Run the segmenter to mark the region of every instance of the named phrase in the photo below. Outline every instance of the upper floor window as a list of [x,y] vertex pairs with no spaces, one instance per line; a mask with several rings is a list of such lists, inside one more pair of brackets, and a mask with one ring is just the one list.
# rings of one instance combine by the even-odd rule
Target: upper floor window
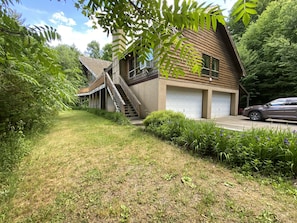
[[203,64],[202,75],[206,75],[211,77],[218,78],[219,74],[219,60],[215,58],[205,54],[204,53],[202,57],[203,59]]
[[143,75],[145,73],[144,71],[150,68],[151,68],[153,59],[153,55],[151,51],[148,56],[148,61],[140,62],[139,58],[136,56],[138,55],[134,56],[130,55],[128,59],[128,74],[130,79],[139,76]]

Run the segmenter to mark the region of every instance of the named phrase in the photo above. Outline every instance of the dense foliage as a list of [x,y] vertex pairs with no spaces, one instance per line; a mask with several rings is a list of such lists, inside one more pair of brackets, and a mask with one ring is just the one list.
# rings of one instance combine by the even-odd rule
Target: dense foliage
[[57,58],[57,62],[61,67],[67,78],[74,86],[84,86],[87,84],[85,84],[87,80],[83,78],[82,72],[81,65],[79,61],[79,57],[81,54],[79,50],[74,46],[71,46],[63,44],[59,45],[54,48],[54,51],[56,51]]
[[222,129],[216,126],[213,122],[197,121],[186,119],[182,114],[169,111],[158,111],[150,114],[144,121],[145,129],[150,132],[163,139],[171,141],[176,144],[191,151],[195,154],[212,157],[212,158],[225,163],[232,167],[237,168],[244,172],[253,173],[258,173],[264,175],[291,177],[296,177],[297,173],[297,137],[296,132],[259,129],[254,129],[242,132],[238,132]]
[[[241,37],[245,32],[249,24],[251,24],[257,21],[258,18],[263,12],[266,8],[270,2],[274,1],[276,0],[262,0],[258,1],[257,7],[254,7],[255,9],[251,15],[249,19],[250,21],[250,23],[246,25],[240,22],[237,22],[237,15],[232,13],[229,15],[227,24],[230,32],[236,42],[239,41]],[[238,4],[240,4],[240,2],[238,2],[232,7],[231,11],[235,11],[237,7],[238,9]]]
[[261,103],[265,103],[273,99],[280,97],[297,96],[297,85],[296,87],[297,77],[296,69],[297,63],[296,59],[297,53],[297,36],[296,29],[297,19],[296,14],[297,8],[296,1],[292,0],[281,0],[277,1],[272,1],[258,19],[257,21],[249,26],[238,44],[239,53],[243,61],[248,75],[241,81],[245,87],[251,94],[252,99],[251,104]]
[[83,110],[91,113],[101,117],[105,118],[114,122],[120,125],[129,125],[130,123],[129,119],[122,113],[118,112],[107,112],[109,111],[94,108],[74,107],[75,110]]
[[59,36],[52,27],[27,27],[23,26],[17,14],[9,9],[9,4],[13,1],[1,1],[0,14],[0,106],[0,151],[1,155],[0,162],[0,172],[10,171],[14,165],[27,151],[25,138],[29,133],[36,132],[48,125],[54,116],[61,110],[67,108],[67,105],[75,102],[75,94],[77,90],[78,76],[73,77],[72,69],[69,73],[64,65],[60,63],[59,54],[47,45],[47,41],[59,38]]

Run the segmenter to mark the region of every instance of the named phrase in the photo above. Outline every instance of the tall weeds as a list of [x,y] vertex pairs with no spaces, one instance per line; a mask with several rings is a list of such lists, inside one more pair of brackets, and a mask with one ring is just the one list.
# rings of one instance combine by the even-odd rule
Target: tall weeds
[[297,177],[297,133],[288,131],[257,129],[241,132],[232,131],[219,128],[213,122],[195,121],[190,119],[186,119],[182,114],[169,111],[161,111],[150,114],[144,121],[146,131],[150,132],[163,139],[169,140],[182,147],[202,156],[208,156],[223,162],[232,167],[238,168],[242,171],[252,172],[256,172],[263,175],[279,175],[287,177]]

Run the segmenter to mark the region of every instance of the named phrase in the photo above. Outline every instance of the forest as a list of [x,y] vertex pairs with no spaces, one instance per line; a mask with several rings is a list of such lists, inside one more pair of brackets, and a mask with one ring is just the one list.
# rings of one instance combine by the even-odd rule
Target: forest
[[[234,39],[242,61],[244,65],[247,75],[241,80],[243,85],[250,94],[251,97],[250,104],[264,104],[271,100],[281,97],[297,96],[297,76],[296,67],[297,63],[296,59],[297,53],[297,19],[296,15],[297,7],[296,2],[291,0],[261,0],[257,7],[257,15],[253,15],[251,19],[251,23],[246,27],[239,23],[234,23],[234,17],[230,16],[228,22],[230,31]],[[246,98],[241,98],[243,106]]]

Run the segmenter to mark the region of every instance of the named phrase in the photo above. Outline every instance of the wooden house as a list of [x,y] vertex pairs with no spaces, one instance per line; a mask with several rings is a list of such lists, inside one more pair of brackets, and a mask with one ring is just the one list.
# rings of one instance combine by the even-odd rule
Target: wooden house
[[[161,110],[171,110],[184,113],[187,117],[195,119],[205,118],[208,119],[238,114],[239,92],[239,81],[245,72],[232,39],[225,26],[219,24],[216,31],[210,30],[202,30],[198,32],[188,31],[184,31],[183,34],[193,44],[204,60],[204,64],[201,76],[192,73],[186,67],[185,63],[181,61],[177,64],[185,70],[185,75],[177,78],[171,77],[165,78],[155,64],[154,59],[141,64],[134,55],[128,53],[124,59],[118,60],[115,55],[110,66],[106,66],[96,80],[94,80],[85,94],[89,96],[89,106],[94,106],[100,109],[106,109],[112,111],[118,110],[124,113],[129,117],[144,117],[152,111]],[[78,96],[82,96],[83,88]]]

